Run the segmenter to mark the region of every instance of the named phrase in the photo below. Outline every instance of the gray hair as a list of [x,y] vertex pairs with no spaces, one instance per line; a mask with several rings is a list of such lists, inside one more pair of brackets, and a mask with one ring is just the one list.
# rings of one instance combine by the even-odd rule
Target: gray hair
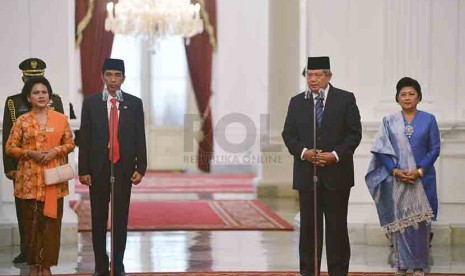
[[328,77],[332,75],[332,73],[330,69],[323,69],[324,74]]

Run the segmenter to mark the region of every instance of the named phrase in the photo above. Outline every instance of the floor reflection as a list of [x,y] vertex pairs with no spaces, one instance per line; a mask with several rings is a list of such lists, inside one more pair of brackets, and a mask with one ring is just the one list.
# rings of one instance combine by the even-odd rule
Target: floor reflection
[[[298,232],[274,231],[166,231],[148,232],[129,232],[125,260],[126,271],[133,272],[233,271],[296,271],[298,267]],[[79,234],[77,253],[75,247],[61,247],[59,266],[52,269],[54,273],[92,273],[94,269],[94,260],[91,241],[91,233],[85,232]],[[352,245],[352,253],[350,271],[385,272],[395,271],[392,267],[394,262],[392,250],[389,246],[374,246]],[[432,246],[431,251],[430,262],[432,272],[454,273],[465,272],[465,246]],[[27,266],[15,266],[10,262],[19,251],[19,247],[0,247],[0,275],[15,275],[28,272]],[[291,223],[297,211],[297,205],[294,199],[270,199],[262,200],[282,217]],[[326,270],[325,257],[321,267]],[[108,234],[107,245],[109,251],[110,242]]]

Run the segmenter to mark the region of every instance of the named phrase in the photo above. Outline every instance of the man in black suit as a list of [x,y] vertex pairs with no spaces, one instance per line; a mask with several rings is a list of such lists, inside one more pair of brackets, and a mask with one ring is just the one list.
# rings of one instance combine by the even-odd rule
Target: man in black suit
[[[29,107],[26,100],[27,96],[20,93],[7,97],[4,109],[2,137],[3,159],[4,171],[7,178],[14,181],[16,174],[18,164],[18,160],[6,154],[5,147],[7,141],[12,127],[18,117],[30,111]],[[19,69],[23,72],[22,79],[24,84],[30,77],[44,76],[46,65],[44,61],[38,58],[29,58],[19,63]],[[23,237],[25,232],[24,225],[25,218],[21,216],[19,199],[15,197],[15,202],[16,212],[20,237],[20,254],[13,259],[13,263],[25,263],[27,260],[27,246]],[[63,106],[60,96],[54,93],[51,98],[47,107],[60,113],[64,113]]]
[[[114,258],[115,275],[125,275],[123,262],[127,233],[128,215],[132,184],[139,185],[146,170],[147,163],[143,105],[141,99],[121,91],[121,86],[125,79],[124,61],[117,59],[105,59],[102,70],[102,78],[106,87],[103,92],[85,98],[82,109],[80,133],[79,164],[79,178],[81,183],[89,186],[90,192],[92,224],[92,237],[95,262],[95,275],[108,275],[109,259],[106,250],[106,239],[110,193],[110,173],[111,163],[114,164],[115,181],[114,240],[115,247]],[[110,143],[111,139],[115,143]]]
[[[348,275],[350,255],[350,246],[347,225],[347,213],[350,190],[354,183],[353,155],[361,140],[361,127],[360,116],[354,95],[349,92],[333,87],[329,82],[332,76],[330,69],[329,57],[308,57],[306,74],[309,90],[299,94],[291,98],[282,136],[289,151],[294,157],[293,180],[293,189],[298,190],[299,194],[301,223],[299,244],[300,270],[301,275],[314,275],[314,206],[313,165],[318,166],[317,173],[319,179],[317,189],[318,272],[320,270],[321,260],[323,229],[323,214],[325,218],[325,230],[328,271],[330,276]],[[317,132],[316,151],[314,151],[313,125],[314,119],[314,105],[316,109]]]

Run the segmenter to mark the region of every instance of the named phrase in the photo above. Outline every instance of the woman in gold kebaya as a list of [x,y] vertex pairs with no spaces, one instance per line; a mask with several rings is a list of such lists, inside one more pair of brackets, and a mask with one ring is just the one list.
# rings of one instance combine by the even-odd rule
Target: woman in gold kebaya
[[61,220],[63,213],[63,197],[68,194],[68,182],[51,185],[45,185],[44,176],[44,169],[53,168],[65,164],[67,155],[74,150],[74,143],[67,116],[49,109],[48,105],[52,92],[50,84],[45,77],[35,77],[28,80],[23,87],[22,94],[33,109],[18,118],[13,127],[5,147],[6,153],[19,161],[18,168],[15,178],[15,196],[20,199],[19,210],[22,214],[26,231],[25,238],[27,246],[27,262],[30,267],[30,275],[51,275],[50,267],[57,265],[60,245]]

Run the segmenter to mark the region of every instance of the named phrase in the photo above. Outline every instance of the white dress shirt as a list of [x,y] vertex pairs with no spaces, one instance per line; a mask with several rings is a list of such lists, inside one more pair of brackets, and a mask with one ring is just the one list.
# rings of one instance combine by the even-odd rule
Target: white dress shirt
[[[329,92],[329,87],[330,89],[329,83],[326,88],[324,90],[324,94],[323,109],[324,111],[324,107],[326,106],[327,97]],[[319,94],[318,93],[314,93],[307,91],[307,92],[312,94],[314,102],[314,105],[316,105],[317,101],[316,103],[316,98]]]

